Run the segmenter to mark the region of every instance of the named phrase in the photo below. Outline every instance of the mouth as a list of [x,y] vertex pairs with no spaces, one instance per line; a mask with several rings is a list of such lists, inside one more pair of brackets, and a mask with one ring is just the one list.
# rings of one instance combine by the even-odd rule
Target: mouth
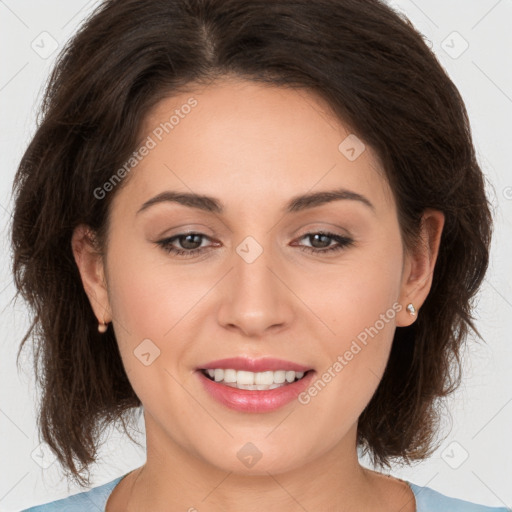
[[314,370],[299,371],[291,370],[270,370],[258,372],[254,372],[245,370],[236,370],[232,368],[203,368],[198,370],[208,379],[219,384],[230,387],[243,390],[264,391],[284,387],[290,385],[303,379]]
[[297,400],[298,396],[310,385],[314,378],[315,370],[310,367],[287,360],[267,357],[256,359],[243,356],[210,361],[199,366],[196,371],[203,388],[208,395],[223,406],[243,413],[265,413],[275,411]]

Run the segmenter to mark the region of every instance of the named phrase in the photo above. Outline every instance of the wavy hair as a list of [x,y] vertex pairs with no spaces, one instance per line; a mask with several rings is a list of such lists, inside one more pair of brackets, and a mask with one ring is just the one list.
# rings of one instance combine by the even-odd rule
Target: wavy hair
[[488,267],[492,220],[483,174],[476,159],[467,112],[458,90],[412,23],[379,0],[108,0],[99,5],[59,55],[44,93],[36,132],[20,162],[13,185],[15,200],[12,228],[13,270],[17,291],[28,304],[33,320],[19,347],[18,356],[29,337],[34,342],[34,370],[42,393],[37,423],[43,439],[55,453],[68,476],[84,486],[90,483],[83,473],[95,459],[102,427],[122,418],[141,405],[125,373],[112,327],[101,335],[72,254],[71,239],[74,228],[83,222],[91,227],[101,250],[106,248],[110,203],[129,177],[99,201],[94,194],[133,153],[143,119],[158,101],[185,90],[192,84],[206,84],[227,75],[258,82],[308,90],[321,96],[345,125],[378,153],[396,201],[402,238],[407,249],[418,243],[421,214],[427,208],[442,210],[446,219],[430,292],[415,323],[396,329],[390,357],[381,382],[359,419],[357,443],[376,465],[389,466],[392,458],[408,462],[425,458],[433,452],[440,416],[436,401],[454,391],[461,380],[460,350],[473,326],[473,300]]

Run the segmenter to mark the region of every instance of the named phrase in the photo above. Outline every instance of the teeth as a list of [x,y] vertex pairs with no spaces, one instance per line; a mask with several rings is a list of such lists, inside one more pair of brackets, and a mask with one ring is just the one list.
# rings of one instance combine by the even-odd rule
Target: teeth
[[285,382],[285,378],[286,372],[284,371],[278,371],[274,372],[274,383],[281,384]]
[[239,370],[236,374],[236,380],[237,384],[246,385],[253,385],[254,383],[254,378],[255,374],[252,372]]
[[234,370],[230,369],[226,369],[225,371],[224,369],[224,382],[229,383],[233,383],[237,382],[237,372]]
[[226,385],[240,389],[261,390],[273,389],[293,382],[300,379],[304,376],[304,372],[287,371],[283,370],[274,371],[254,372],[230,369],[209,369],[204,372],[216,382],[221,382]]
[[263,385],[268,386],[274,383],[274,372],[272,371],[266,371],[264,372],[259,372],[255,374],[254,375],[254,383],[257,385]]

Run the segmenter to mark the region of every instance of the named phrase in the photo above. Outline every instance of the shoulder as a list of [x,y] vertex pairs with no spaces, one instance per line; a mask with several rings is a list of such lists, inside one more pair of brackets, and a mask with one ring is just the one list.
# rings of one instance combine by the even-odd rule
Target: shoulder
[[455,512],[510,512],[509,509],[502,507],[490,507],[451,497],[445,495],[428,487],[420,486],[407,481],[415,495],[417,507],[417,512],[442,512],[446,511]]
[[123,475],[105,484],[93,488],[89,490],[62,499],[25,509],[20,512],[82,512],[85,510],[94,510],[99,512],[103,512],[107,501],[114,488],[125,475]]

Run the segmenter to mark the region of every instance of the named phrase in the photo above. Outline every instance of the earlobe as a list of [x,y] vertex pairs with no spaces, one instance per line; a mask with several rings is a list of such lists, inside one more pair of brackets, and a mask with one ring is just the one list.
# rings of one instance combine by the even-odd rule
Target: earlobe
[[445,216],[440,210],[426,209],[423,213],[421,226],[420,241],[416,247],[411,248],[407,251],[400,297],[400,302],[403,306],[402,314],[397,317],[397,326],[407,326],[413,323],[420,312],[420,307],[424,302],[432,286],[433,274],[439,251]]
[[105,275],[104,262],[101,254],[95,244],[94,233],[88,226],[82,224],[76,227],[73,233],[71,242],[72,250],[82,281],[83,286],[95,315],[99,324],[107,324],[110,320],[110,308]]

